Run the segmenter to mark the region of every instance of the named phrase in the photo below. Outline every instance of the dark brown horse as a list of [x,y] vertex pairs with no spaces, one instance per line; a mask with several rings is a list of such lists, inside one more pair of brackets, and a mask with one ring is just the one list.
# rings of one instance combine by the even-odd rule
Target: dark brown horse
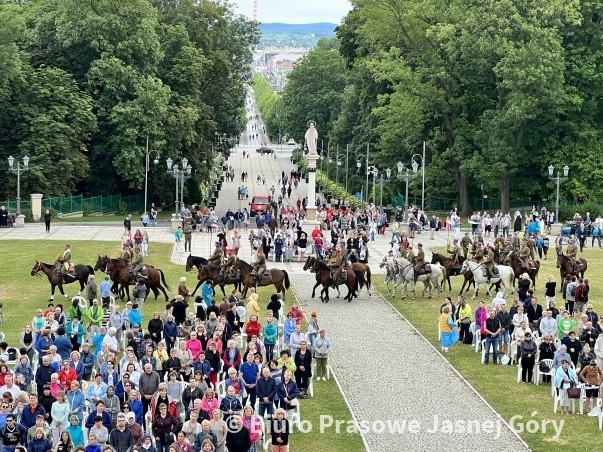
[[[133,284],[128,262],[119,258],[110,258],[107,256],[99,256],[96,265],[100,269],[105,268],[106,273],[110,275],[111,279],[119,284],[119,292],[124,291],[128,301],[130,300],[129,285]],[[146,271],[145,285],[147,288],[147,297],[150,290],[153,291],[156,301],[160,291],[165,296],[165,300],[169,301],[166,289],[170,290],[165,278],[163,271],[147,264],[145,265]]]
[[80,289],[77,295],[79,296],[84,289],[90,275],[95,273],[92,267],[88,265],[79,264],[74,266],[74,270],[75,278],[65,273],[63,277],[57,273],[57,264],[47,264],[36,260],[36,262],[31,270],[31,276],[39,275],[39,272],[45,273],[51,285],[51,293],[50,300],[54,299],[55,288],[58,287],[60,292],[64,297],[68,298],[63,289],[63,284],[70,284],[77,281],[80,283]]
[[[315,296],[315,289],[320,285],[322,285],[320,296],[322,302],[328,303],[329,299],[329,288],[332,286],[333,280],[331,276],[331,270],[323,261],[310,257],[304,266],[304,270],[311,268],[316,275],[317,282],[313,288],[312,297],[313,299]],[[366,279],[361,271],[349,268],[345,270],[346,274],[346,278],[345,281],[341,280],[336,281],[337,286],[344,284],[348,287],[348,294],[343,298],[350,302],[351,302],[352,298],[357,297],[357,291],[363,288],[366,283]]]
[[285,270],[273,269],[268,270],[268,274],[262,275],[258,284],[254,275],[252,275],[253,267],[249,264],[239,258],[232,268],[235,271],[239,271],[241,276],[241,281],[244,286],[243,297],[245,297],[249,287],[274,285],[277,291],[283,294],[283,300],[285,300],[285,289],[290,288],[290,282],[288,274]]
[[535,282],[540,268],[540,262],[535,260],[535,267],[530,267],[528,271],[522,266],[518,256],[516,252],[512,250],[504,260],[504,265],[509,265],[513,270],[514,274],[514,278],[513,282],[514,286],[517,279],[524,273],[528,274],[532,283],[533,290],[536,291],[536,286]]
[[[446,281],[448,282],[449,290],[451,292],[451,287],[450,276],[458,276],[463,274],[461,271],[461,267],[466,258],[462,256],[458,256],[458,262],[455,263],[453,258],[442,255],[438,253],[433,253],[432,256],[431,264],[435,264],[437,263],[444,267],[446,271],[446,276],[442,283],[442,290],[444,290]],[[467,271],[464,275],[466,280],[473,281],[473,274]],[[467,278],[467,273],[472,277]]]
[[195,267],[199,270],[201,266],[206,265],[208,264],[208,260],[202,257],[198,256],[194,256],[190,253],[188,257],[187,257],[185,269],[188,272],[192,270],[194,266]]
[[[577,259],[579,265],[576,272],[570,258],[561,252],[558,252],[557,257],[556,266],[560,269],[561,283],[561,288],[563,286],[563,281],[567,275],[574,276],[579,276],[584,279],[584,275],[587,270],[587,261],[583,258]],[[561,289],[560,294],[563,289]]]
[[217,284],[220,288],[224,296],[226,296],[224,286],[232,284],[240,293],[241,285],[241,280],[239,276],[233,276],[230,272],[226,279],[224,276],[220,276],[220,267],[215,267],[207,265],[199,265],[197,278],[198,282],[191,295],[193,297],[203,282],[210,281],[215,294],[215,287]]

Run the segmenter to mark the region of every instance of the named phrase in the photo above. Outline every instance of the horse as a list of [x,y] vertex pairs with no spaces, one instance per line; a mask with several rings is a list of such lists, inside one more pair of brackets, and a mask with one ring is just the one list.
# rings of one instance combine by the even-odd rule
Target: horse
[[186,261],[185,272],[190,272],[194,266],[195,267],[196,267],[198,271],[202,265],[207,265],[209,261],[205,258],[198,256],[194,256],[190,253]]
[[[395,296],[395,290],[397,286],[403,283],[403,290],[402,299],[407,298],[407,284],[412,283],[413,299],[416,299],[416,295],[414,271],[414,264],[403,258],[396,258],[392,272],[394,281],[394,285],[391,292],[392,296]],[[425,290],[429,289],[428,298],[431,298],[432,285],[439,293],[441,292],[439,280],[445,278],[445,268],[437,264],[431,265],[430,272],[419,275],[416,282],[424,282],[424,288],[421,297],[425,296]],[[384,260],[381,265],[391,265]],[[400,282],[397,281],[400,276]]]
[[240,293],[241,280],[238,276],[225,278],[220,276],[220,267],[215,267],[208,265],[200,265],[198,268],[198,276],[197,274],[198,283],[190,296],[193,296],[204,281],[212,281],[212,288],[215,296],[215,286],[219,285],[224,296],[227,294],[225,294],[224,285],[233,284]]
[[371,283],[372,275],[371,270],[368,264],[360,263],[358,262],[351,265],[352,270],[356,270],[361,272],[366,282],[365,285],[367,289],[368,295],[371,296],[371,291],[372,281]]
[[[314,267],[314,265],[317,260],[315,257],[309,256],[304,264],[303,269],[305,271],[310,270],[311,273],[315,273],[316,277],[316,283],[314,287],[313,288],[313,293],[315,293],[315,289],[321,284],[321,279],[319,274],[315,272]],[[340,298],[340,293],[339,286],[337,285],[335,290],[337,290],[337,298]],[[328,288],[327,290],[327,298],[328,296]],[[321,293],[322,295],[322,290]]]
[[570,258],[561,252],[558,251],[557,256],[556,266],[560,269],[561,283],[561,289],[560,294],[563,289],[563,282],[567,275],[574,276],[579,276],[584,279],[584,275],[587,270],[587,263],[586,259],[582,258],[577,259],[579,266],[577,271],[574,271],[574,267],[572,263]]
[[540,262],[535,260],[535,267],[530,267],[528,271],[522,266],[518,256],[516,252],[512,250],[504,260],[505,265],[509,265],[513,270],[514,275],[513,284],[515,288],[515,281],[524,273],[528,274],[532,283],[533,290],[536,291],[536,280],[540,267]]
[[466,259],[464,256],[458,256],[458,265],[454,264],[454,259],[450,257],[447,257],[438,253],[433,253],[432,256],[431,264],[440,264],[446,271],[446,278],[442,282],[442,292],[445,288],[445,284],[447,280],[448,284],[450,292],[451,288],[450,276],[458,276],[462,274],[460,270],[463,263]]
[[245,298],[249,287],[252,287],[274,285],[277,291],[283,294],[283,300],[285,300],[285,289],[290,288],[290,282],[288,274],[285,270],[280,270],[275,268],[268,270],[268,275],[265,274],[261,275],[259,283],[256,280],[255,276],[252,275],[253,267],[243,260],[237,259],[232,269],[240,272],[241,277],[240,279],[244,287],[243,297]]
[[[119,292],[124,291],[128,301],[130,301],[129,286],[132,284],[130,271],[128,262],[119,258],[110,258],[106,256],[99,256],[97,262],[99,268],[105,267],[105,271],[110,275],[111,279],[119,284]],[[145,285],[147,288],[147,297],[149,292],[149,289],[153,291],[156,301],[160,290],[163,294],[167,302],[169,299],[166,290],[170,290],[165,278],[163,271],[147,264],[145,267],[147,275],[145,279]]]
[[54,300],[55,287],[58,287],[59,291],[64,297],[69,298],[63,289],[63,284],[70,284],[77,281],[80,283],[80,289],[77,295],[79,296],[84,289],[90,275],[94,274],[94,270],[90,265],[78,264],[74,266],[74,270],[75,278],[66,273],[62,277],[57,273],[56,264],[47,264],[37,260],[31,270],[31,276],[39,275],[39,272],[43,272],[47,277],[51,285],[51,290],[50,301]]
[[483,263],[479,263],[467,260],[463,263],[462,271],[470,270],[473,274],[475,285],[474,294],[472,298],[473,300],[477,295],[478,289],[481,284],[487,285],[487,294],[490,294],[490,290],[492,286],[488,287],[487,284],[490,283],[494,284],[499,281],[502,283],[502,288],[505,293],[508,290],[512,291],[513,287],[513,280],[514,276],[512,267],[501,265],[497,265],[498,275],[493,275],[488,282],[486,275],[486,271]]
[[[321,260],[310,257],[304,266],[305,269],[310,268],[316,275],[317,282],[313,289],[312,298],[315,298],[315,290],[320,284],[323,287],[320,293],[321,301],[328,304],[329,298],[329,287],[333,285],[333,280],[331,276],[331,269]],[[345,269],[346,277],[345,281],[340,279],[335,282],[336,286],[344,284],[348,287],[348,293],[343,299],[351,302],[352,298],[357,297],[357,291],[363,287],[366,283],[366,279],[361,271],[348,268]],[[311,265],[309,264],[310,259],[314,259]]]

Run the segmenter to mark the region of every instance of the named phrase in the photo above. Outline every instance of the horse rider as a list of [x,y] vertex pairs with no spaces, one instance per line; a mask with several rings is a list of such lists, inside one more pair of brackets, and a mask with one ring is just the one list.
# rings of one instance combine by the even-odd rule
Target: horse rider
[[223,251],[221,247],[220,241],[216,241],[215,243],[215,247],[216,247],[213,253],[209,259],[208,260],[208,265],[211,267],[218,267],[221,265],[223,258]]
[[481,243],[478,241],[476,241],[476,248],[473,254],[473,260],[479,264],[483,263],[484,254],[484,250]]
[[423,250],[423,247],[422,243],[418,243],[417,248],[418,246],[418,251],[415,259],[414,274],[414,281],[416,282],[421,271],[425,265],[425,254]]
[[64,250],[62,254],[58,256],[57,260],[60,265],[57,265],[57,272],[62,278],[65,273],[70,276],[75,277],[75,274],[69,272],[71,268],[71,264],[70,260],[72,256],[70,246],[70,244],[65,244]]
[[505,253],[506,243],[504,238],[501,234],[500,236],[496,238],[495,243],[494,241],[495,249],[501,254]]
[[140,272],[140,277],[145,277],[145,275],[141,273],[144,267],[143,255],[137,247],[134,252],[134,256],[130,263],[130,275],[136,279]]
[[222,278],[227,278],[229,273],[230,273],[233,266],[236,262],[237,258],[234,252],[230,252],[227,258],[220,266],[220,270],[219,277]]
[[495,265],[494,258],[493,246],[489,245],[485,247],[483,261],[484,265],[486,269],[486,275],[489,283],[493,275],[493,270]]
[[526,242],[524,241],[523,241],[520,248],[518,257],[522,267],[523,268],[529,271],[530,270],[531,256],[530,250]]
[[129,264],[133,258],[133,253],[131,247],[129,243],[126,243],[122,251],[122,255],[121,257],[125,262]]
[[266,262],[266,257],[263,252],[262,247],[258,247],[258,250],[252,273],[251,274],[255,276],[256,283],[259,283],[263,274],[267,267]]
[[331,286],[334,290],[337,286],[337,282],[340,276],[343,272],[343,257],[339,248],[335,248],[332,254],[327,263],[327,265],[331,271]]
[[387,256],[386,255],[385,260],[387,267],[391,268],[391,271],[395,274],[397,273],[397,269],[398,267],[396,258],[395,258],[393,250],[390,249]]
[[526,240],[526,243],[530,251],[530,255],[531,261],[535,261],[536,257],[536,244],[534,238],[530,234]]
[[577,273],[579,265],[577,258],[578,247],[576,243],[575,239],[571,238],[569,242],[566,252],[567,257],[569,258],[574,270],[573,273]]
[[458,238],[454,238],[452,244],[448,243],[447,250],[448,253],[452,255],[452,266],[458,266],[459,262],[459,257],[461,253],[461,248],[458,243]]
[[514,233],[512,239],[512,243],[514,251],[519,252],[521,247],[521,241],[519,238],[517,233]]
[[465,258],[467,258],[469,248],[472,244],[472,241],[469,235],[469,233],[465,233],[464,237],[461,240],[461,245],[463,252]]

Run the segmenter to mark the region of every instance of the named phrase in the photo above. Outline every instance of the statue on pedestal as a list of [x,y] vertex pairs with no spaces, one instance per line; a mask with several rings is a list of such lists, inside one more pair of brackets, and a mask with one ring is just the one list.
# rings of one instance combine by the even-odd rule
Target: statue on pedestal
[[315,127],[315,122],[311,120],[307,123],[309,127],[305,134],[305,140],[308,150],[308,155],[317,155],[317,147],[318,135],[317,131]]

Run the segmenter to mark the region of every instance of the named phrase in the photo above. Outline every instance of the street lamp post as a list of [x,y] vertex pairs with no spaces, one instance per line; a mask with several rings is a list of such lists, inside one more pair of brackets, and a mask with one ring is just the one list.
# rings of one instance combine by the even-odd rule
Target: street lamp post
[[[408,167],[403,174],[404,169],[404,165],[401,161],[397,163],[397,170],[400,177],[405,180],[405,204],[404,215],[406,219],[406,213],[409,206],[408,197],[408,190],[409,182],[415,179],[417,175],[418,166],[417,162],[413,160],[412,167],[412,173]],[[389,179],[392,171],[388,168],[386,171],[387,178]]]
[[8,158],[9,171],[17,175],[17,199],[16,215],[19,216],[21,215],[20,202],[20,179],[21,173],[28,171],[29,160],[29,156],[24,156],[22,165],[18,160],[14,166],[15,160],[11,155]]
[[349,145],[350,144],[346,145],[346,156],[345,175],[345,187],[346,193],[348,190],[348,174],[349,154]]
[[548,174],[550,180],[556,180],[556,197],[555,210],[556,208],[555,215],[555,223],[559,223],[559,203],[560,183],[566,181],[568,178],[569,166],[565,165],[563,168],[563,177],[560,176],[560,172],[558,169],[556,176],[554,174],[555,168],[552,164],[548,168]]
[[373,176],[373,205],[375,205],[375,200],[376,190],[375,188],[377,176],[379,171],[377,167],[375,166],[373,166],[371,172]]
[[147,211],[148,184],[148,173],[150,169],[150,154],[155,152],[154,164],[158,164],[160,156],[159,152],[155,150],[149,150],[149,138],[147,134],[146,140],[145,163],[145,181],[144,204],[144,211]]
[[[358,172],[360,172],[360,169],[362,165],[361,160],[364,160],[366,166],[365,171],[367,175],[367,182],[368,180],[368,161],[366,156],[365,155],[361,155],[356,158],[356,164]],[[368,193],[366,193],[366,199],[368,203]],[[364,195],[360,201],[364,202]],[[361,193],[365,192],[363,191],[365,190],[361,189]],[[367,191],[368,189],[368,184],[367,186]]]
[[413,154],[411,158],[412,162],[413,172],[416,173],[418,169],[419,165],[416,161],[415,156],[421,159],[422,184],[422,189],[421,208],[422,212],[424,210],[425,190],[425,160],[426,144],[424,140],[423,145],[422,154]]
[[[168,173],[172,175],[175,179],[176,183],[175,196],[175,214],[177,217],[179,210],[179,203],[183,201],[183,196],[184,184],[185,180],[191,177],[192,171],[192,167],[188,164],[188,160],[185,158],[182,159],[182,167],[180,168],[177,164],[173,164],[171,157],[166,160],[168,171]],[[179,202],[179,190],[181,193]]]
[[[338,180],[339,168],[343,163],[343,159],[344,155],[342,154],[336,158],[336,166],[337,164],[336,171],[336,182],[338,185]],[[346,192],[347,190],[347,172],[346,174]],[[347,165],[347,160],[346,162],[346,167]]]

